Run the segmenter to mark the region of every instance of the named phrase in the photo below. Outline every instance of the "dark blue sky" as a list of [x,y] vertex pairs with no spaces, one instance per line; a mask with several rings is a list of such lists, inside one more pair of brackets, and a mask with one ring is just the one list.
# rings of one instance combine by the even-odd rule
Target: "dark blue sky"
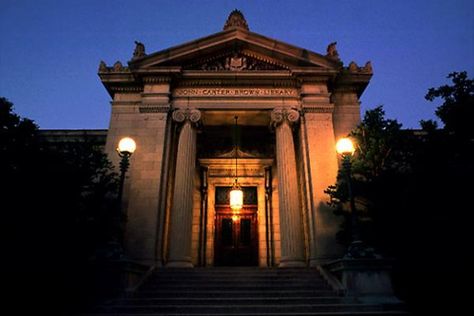
[[111,100],[97,75],[98,63],[103,59],[109,66],[118,60],[125,62],[131,58],[135,39],[145,43],[147,54],[221,31],[228,14],[236,7],[244,13],[251,31],[323,54],[330,42],[337,41],[339,53],[346,66],[353,60],[362,66],[370,59],[374,69],[374,76],[361,99],[363,111],[383,103],[388,117],[396,119],[408,128],[416,128],[420,119],[434,118],[434,110],[439,103],[431,103],[424,100],[427,89],[448,83],[446,77],[449,72],[467,70],[471,78],[474,74],[474,0],[384,1],[380,0],[336,1],[332,0],[282,1],[249,0],[245,1],[216,0],[212,1],[157,0],[153,1],[93,0],[0,0],[0,94],[14,102],[16,113],[34,120],[43,128],[108,128]]

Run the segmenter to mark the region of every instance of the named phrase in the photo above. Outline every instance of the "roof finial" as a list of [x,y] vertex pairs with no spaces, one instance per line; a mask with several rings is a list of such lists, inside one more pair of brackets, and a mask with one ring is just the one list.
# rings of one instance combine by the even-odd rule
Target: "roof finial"
[[234,9],[230,14],[224,26],[223,30],[226,30],[236,28],[242,28],[248,31],[249,31],[249,28],[247,23],[241,11]]

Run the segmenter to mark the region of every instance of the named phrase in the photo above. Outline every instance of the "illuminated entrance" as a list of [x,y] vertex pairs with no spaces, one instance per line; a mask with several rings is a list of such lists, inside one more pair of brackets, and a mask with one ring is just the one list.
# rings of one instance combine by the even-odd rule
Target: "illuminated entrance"
[[233,212],[229,207],[229,201],[228,194],[231,188],[229,187],[216,187],[216,201],[215,246],[215,265],[222,266],[258,266],[258,245],[257,188],[255,187],[248,187],[242,188],[244,192],[244,206],[239,212]]

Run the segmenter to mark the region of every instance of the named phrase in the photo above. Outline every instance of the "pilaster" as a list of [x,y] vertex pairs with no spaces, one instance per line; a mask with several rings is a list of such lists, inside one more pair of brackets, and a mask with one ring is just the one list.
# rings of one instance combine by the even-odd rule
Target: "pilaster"
[[143,104],[141,91],[115,93],[112,105],[112,112],[105,150],[114,165],[118,166],[119,160],[115,149],[120,139],[126,136],[133,138],[137,145],[137,149],[131,158],[129,170],[126,175],[123,197],[123,210],[127,216],[125,236],[125,253],[128,258],[147,265],[155,264],[158,259],[156,255],[156,248],[157,240],[161,238],[157,232],[157,222],[160,216],[159,198],[157,193],[160,189],[161,183],[161,177],[166,128],[168,120],[168,100],[158,103],[151,103]]
[[333,211],[327,204],[329,197],[324,191],[336,182],[338,168],[337,159],[337,155],[335,149],[335,140],[333,122],[333,112],[334,106],[329,103],[319,105],[303,106],[303,115],[300,134],[304,139],[301,140],[305,147],[306,154],[305,171],[308,183],[307,188],[309,212],[308,218],[309,222],[311,236],[310,245],[310,265],[314,266],[329,259],[332,259],[339,256],[343,251],[342,247],[338,244],[335,238],[340,226],[340,218],[334,215]]
[[333,120],[334,132],[336,140],[340,138],[345,137],[360,123],[360,103],[358,97],[357,91],[355,87],[341,87],[334,91],[331,96],[331,102],[336,106],[334,107]]

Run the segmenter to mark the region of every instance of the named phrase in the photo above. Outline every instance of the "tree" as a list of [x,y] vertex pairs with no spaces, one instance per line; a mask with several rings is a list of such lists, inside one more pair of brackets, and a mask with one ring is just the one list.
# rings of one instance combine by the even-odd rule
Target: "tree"
[[0,168],[2,176],[13,179],[27,167],[29,157],[37,152],[39,148],[38,145],[37,132],[38,128],[33,121],[25,118],[21,118],[17,115],[13,113],[13,104],[4,97],[0,97]]
[[452,72],[446,77],[452,79],[453,85],[444,85],[437,88],[430,88],[425,97],[428,101],[433,101],[438,98],[443,99],[443,103],[438,107],[435,113],[445,125],[444,127],[448,132],[452,132],[459,137],[470,139],[474,139],[474,128],[471,120],[474,118],[474,79],[468,79],[467,71],[461,72]]
[[[350,137],[354,140],[356,151],[352,160],[353,191],[360,220],[360,233],[364,241],[378,247],[379,251],[386,252],[390,248],[386,239],[380,237],[379,232],[388,233],[392,230],[390,226],[380,225],[382,221],[388,222],[388,218],[381,218],[389,213],[383,211],[387,201],[393,199],[393,194],[400,191],[387,186],[396,186],[399,180],[397,175],[404,175],[410,168],[410,154],[402,149],[407,142],[407,138],[400,125],[396,120],[386,119],[382,105],[366,112],[362,121],[351,133]],[[337,236],[341,243],[346,244],[350,243],[350,227],[347,186],[345,178],[340,174],[335,185],[329,187],[325,192],[330,195],[330,203],[335,209],[336,214],[346,216],[342,227]],[[386,182],[389,177],[392,182]],[[377,225],[373,224],[378,220]]]
[[[457,283],[470,272],[470,257],[472,221],[471,209],[472,181],[474,177],[474,161],[472,157],[474,152],[473,129],[471,125],[473,102],[473,80],[468,79],[465,72],[449,74],[448,78],[452,78],[454,85],[428,89],[427,99],[443,98],[444,102],[436,112],[445,125],[443,129],[438,129],[434,121],[421,121],[422,131],[401,130],[401,126],[395,121],[385,119],[382,107],[366,112],[362,122],[351,134],[358,146],[353,160],[354,192],[362,219],[361,228],[362,239],[381,253],[394,259],[393,281],[396,293],[419,313],[447,312],[451,313],[467,301],[463,294],[452,290],[461,286]],[[347,214],[347,197],[342,179],[338,178],[337,183],[327,189],[337,214]],[[347,221],[337,236],[344,236],[348,226]]]
[[[22,301],[16,307],[16,312],[20,308],[35,308],[35,313],[44,308],[52,315],[79,305],[88,299],[94,299],[93,277],[89,268],[99,246],[110,240],[115,233],[112,218],[116,213],[116,193],[118,180],[111,163],[101,149],[86,141],[71,143],[55,148],[42,141],[36,124],[31,120],[19,116],[13,112],[13,104],[4,98],[0,98],[0,173],[3,185],[2,196],[2,211],[1,232],[4,245],[2,249],[3,255],[8,258],[6,271],[10,271],[5,279],[12,295],[17,297]],[[54,306],[49,305],[54,296]],[[28,305],[22,304],[26,300],[30,300]]]

